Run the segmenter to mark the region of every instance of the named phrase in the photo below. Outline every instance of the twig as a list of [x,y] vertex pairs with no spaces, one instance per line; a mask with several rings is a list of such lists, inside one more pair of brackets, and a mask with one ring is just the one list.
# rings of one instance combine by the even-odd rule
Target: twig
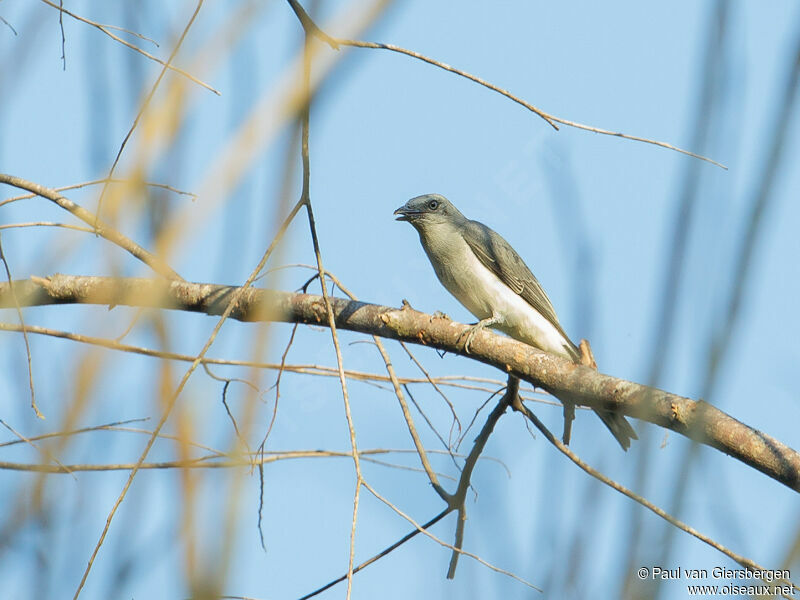
[[[25,330],[30,334],[43,335],[80,343],[97,346],[116,351],[125,352],[156,358],[186,362],[192,362],[195,357],[190,355],[152,349],[118,342],[128,331],[113,339],[90,336],[26,324]],[[313,364],[282,364],[243,360],[212,358],[204,357],[202,364],[226,366],[247,367],[266,369],[325,377],[339,377],[336,367]],[[440,386],[448,386],[471,391],[493,392],[487,387],[458,383],[458,381],[480,381],[498,385],[502,382],[488,378],[457,375],[447,375],[432,378]],[[389,375],[345,369],[346,378],[369,383],[373,381],[390,382]],[[430,383],[426,378],[398,377],[398,381],[403,385]],[[23,328],[18,325],[0,322],[0,331],[22,332]],[[561,403],[537,398],[523,397],[527,401],[532,401],[551,406],[561,407]]]
[[489,415],[484,425],[476,439],[468,456],[461,474],[457,490],[450,500],[449,506],[458,510],[455,540],[447,575],[447,579],[453,579],[463,543],[464,526],[466,519],[466,511],[465,504],[466,494],[471,482],[471,476],[478,459],[484,448],[496,424],[509,406],[516,400],[519,388],[519,378],[509,375],[506,392]]
[[[557,439],[537,417],[526,407],[520,403],[513,408],[523,413],[546,438],[553,445],[563,454],[584,471],[601,482],[635,501],[672,525],[691,535],[727,556],[744,568],[755,571],[767,569],[750,559],[735,553],[731,550],[671,515],[645,498],[628,489],[582,461],[570,448]],[[797,588],[791,581],[780,579],[784,582]]]
[[591,132],[645,143],[665,148],[705,161],[727,170],[725,166],[707,157],[680,148],[669,143],[595,127],[554,116],[538,108],[532,104],[481,78],[419,53],[396,45],[335,38],[322,31],[304,12],[295,0],[289,0],[307,34],[315,35],[327,43],[351,47],[387,50],[408,56],[427,63],[465,78],[504,96],[532,112],[544,120],[555,129],[558,130],[556,123]]
[[[67,437],[78,434],[102,430],[108,430],[118,426],[138,422],[142,422],[147,420],[147,418],[137,418],[114,422],[107,424],[82,428],[68,431],[64,431],[38,435],[27,438],[32,441],[37,441],[57,437]],[[0,448],[20,444],[26,440],[16,439],[6,442],[0,442]]]
[[[70,190],[79,189],[84,187],[108,183],[121,184],[129,184],[130,180],[116,178],[112,179],[103,178],[86,182],[53,188],[51,189],[56,192],[61,192]],[[153,187],[163,189],[177,194],[191,197],[193,201],[197,199],[197,194],[181,190],[172,186],[165,184],[153,182],[144,182],[139,185],[147,187]],[[8,198],[0,202],[0,206],[25,199],[35,198],[39,195],[35,193],[30,193]]]
[[94,233],[94,229],[79,226],[61,223],[40,221],[41,222],[11,223],[13,224],[0,225],[0,230],[9,229],[35,227],[51,227],[64,228],[82,232]]
[[[431,377],[428,372],[409,349],[406,343],[400,342],[401,346],[437,392],[444,400],[449,408],[453,419],[450,432],[450,441],[452,442],[453,427],[457,425],[458,431],[458,436],[460,436],[462,432],[462,426],[454,407],[454,405]],[[451,444],[446,445],[449,448]]]
[[183,280],[169,265],[110,226],[99,220],[99,217],[51,189],[15,176],[0,173],[0,182],[31,192],[55,203],[92,227],[97,234],[122,248],[149,266],[159,274],[169,279]]
[[0,21],[8,27],[13,32],[15,36],[19,36],[15,28],[5,19],[1,16],[0,17]]
[[531,588],[541,592],[542,590],[531,583],[509,571],[500,568],[493,565],[476,554],[457,548],[453,545],[447,543],[429,532],[408,515],[381,495],[370,485],[366,481],[362,485],[369,491],[379,500],[389,507],[400,516],[409,522],[420,532],[442,546],[449,549],[471,558],[490,569],[498,573],[503,574],[522,583]]
[[17,431],[2,419],[0,419],[0,423],[13,434],[18,437],[20,441],[28,444],[40,452],[45,456],[57,464],[59,468],[73,476],[74,479],[77,479],[72,470],[61,463],[56,457],[46,450],[41,448],[35,443],[33,439],[27,437]]
[[222,403],[229,418],[233,426],[236,435],[243,447],[247,449],[248,453],[250,452],[249,446],[240,431],[235,418],[233,415],[227,402],[227,392],[230,385],[233,381],[237,381],[246,384],[251,387],[255,387],[251,383],[241,379],[237,379],[221,378],[213,374],[207,364],[203,363],[202,365],[207,374],[214,379],[220,381],[224,382],[222,393]]
[[[388,374],[408,428],[421,462],[432,486],[444,501],[448,502],[448,495],[440,485],[435,473],[428,460],[425,449],[418,434],[403,394],[400,383],[397,377],[390,359],[383,344],[378,336],[372,336],[374,344],[378,349],[384,362]],[[346,294],[353,300],[357,300],[356,296],[351,292],[334,276],[328,272],[322,270],[317,275],[322,274],[329,278]],[[434,431],[433,425],[424,417]],[[446,443],[445,448],[449,449]]]
[[417,432],[407,404],[404,398],[401,387],[396,376],[390,359],[382,343],[380,343],[376,337],[376,344],[380,353],[392,382],[396,396],[401,407],[402,412],[414,444],[423,466],[433,488],[446,503],[449,499],[449,495],[439,483],[435,473],[429,461],[421,440]]
[[[352,459],[351,453],[325,450],[299,450],[278,452],[274,451],[261,456],[255,451],[246,458],[236,458],[212,449],[211,454],[189,459],[144,463],[137,468],[152,470],[177,469],[224,469],[244,467],[252,467],[254,461],[261,465],[269,464],[277,461],[322,458]],[[49,474],[70,474],[77,472],[131,471],[137,467],[137,463],[91,464],[63,464],[51,456],[56,465],[48,464],[29,464],[4,461],[0,461],[0,470],[35,472]],[[374,450],[359,450],[360,458],[367,462],[395,469],[420,472],[422,470],[373,458],[372,454],[403,453],[403,450],[374,449]],[[140,433],[151,436],[152,431],[129,428],[106,427],[97,429]],[[166,435],[159,433],[158,438],[182,442],[179,436]],[[21,436],[17,443],[29,443],[29,438]],[[199,444],[190,441],[191,446],[204,447]],[[5,423],[0,419],[0,425]]]
[[351,524],[346,597],[349,600],[351,595],[355,548],[355,535],[361,486],[364,482],[361,472],[354,425],[351,412],[345,374],[334,314],[326,288],[324,270],[310,195],[309,125],[311,94],[310,76],[311,64],[310,37],[306,33],[303,54],[303,91],[306,99],[301,111],[301,150],[303,169],[303,178],[301,200],[306,209],[311,238],[318,269],[323,300],[336,357],[338,371],[356,476],[356,482],[353,503],[353,511]]
[[65,42],[65,36],[63,22],[63,0],[59,0],[59,25],[61,36],[61,50],[62,70],[66,72]]
[[456,450],[460,449],[461,444],[468,434],[472,427],[476,422],[478,417],[483,410],[496,395],[500,393],[505,391],[505,386],[504,386],[498,390],[493,391],[489,397],[478,407],[468,425],[461,437],[458,441],[456,446]]
[[104,541],[113,518],[126,495],[139,469],[139,465],[143,463],[158,435],[168,419],[177,400],[189,379],[215,340],[223,324],[234,311],[238,304],[248,291],[253,281],[265,265],[289,224],[302,204],[299,202],[287,218],[255,268],[242,286],[226,300],[226,305],[219,320],[205,344],[183,376],[177,388],[168,401],[159,421],[140,456],[136,467],[132,470],[124,487],[108,515],[104,528],[91,556],[74,596],[74,600],[78,597],[88,577],[95,559]]
[[167,63],[110,32],[108,26],[95,22],[79,15],[73,13],[49,0],[40,0],[44,3],[75,19],[98,29],[116,41],[154,61],[180,74],[217,95],[221,95],[219,91],[183,70]]
[[278,372],[274,386],[275,388],[275,401],[272,414],[269,425],[259,446],[263,449],[276,421],[278,406],[280,395],[280,385],[283,373],[286,369],[286,360],[290,349],[292,345],[298,328],[298,324],[294,324],[292,328],[292,332],[282,355],[280,364],[278,368]]
[[333,50],[338,50],[339,46],[335,39],[328,35],[317,26],[299,3],[295,0],[288,0],[290,6],[293,10],[298,18],[304,30],[306,37],[316,37],[329,45]]
[[[764,217],[774,200],[773,190],[779,169],[784,158],[787,136],[796,107],[800,77],[800,30],[793,41],[795,45],[791,53],[792,59],[788,73],[781,75],[781,91],[768,137],[770,141],[756,186],[750,199],[745,231],[738,249],[732,272],[732,282],[726,293],[721,321],[714,324],[710,336],[704,379],[700,388],[701,397],[712,400],[715,395],[723,362],[731,347],[731,341],[739,323],[742,301],[746,295],[752,272],[754,254],[764,222]],[[673,488],[670,506],[673,513],[680,514],[685,498],[689,477],[681,477]],[[687,451],[678,468],[680,473],[688,473],[691,464],[698,451],[698,444],[693,444]],[[664,552],[671,546],[671,535],[668,531]]]
[[[427,415],[422,409],[414,397],[409,388],[408,384],[402,383],[402,388],[408,396],[411,401],[430,429],[439,440],[445,450],[452,452],[450,444],[446,441],[436,428]],[[460,470],[454,456],[451,455],[454,465]]]
[[[397,541],[369,559],[356,566],[353,570],[353,574],[357,573],[368,566],[399,547],[423,531],[428,529],[450,513],[449,509],[445,509],[426,523],[408,533]],[[338,578],[313,591],[299,598],[298,600],[307,600],[317,595],[339,583],[347,579],[347,573]]]
[[[204,0],[198,0],[195,10],[184,28],[167,61],[163,66],[156,80],[150,89],[139,110],[132,124],[119,147],[118,151],[107,176],[107,182],[112,179],[122,154],[130,138],[150,104],[153,97],[168,69],[175,58],[182,45],[185,38],[193,24],[203,4]],[[96,212],[96,221],[102,211],[103,200],[109,183],[105,182],[102,187]]]
[[20,322],[26,351],[29,385],[31,401],[31,407],[38,418],[44,419],[44,415],[39,411],[36,401],[33,375],[32,358],[27,330],[18,298],[14,289],[14,285],[8,262],[3,252],[1,237],[0,240],[0,260],[3,264],[7,279],[10,292],[18,318]]

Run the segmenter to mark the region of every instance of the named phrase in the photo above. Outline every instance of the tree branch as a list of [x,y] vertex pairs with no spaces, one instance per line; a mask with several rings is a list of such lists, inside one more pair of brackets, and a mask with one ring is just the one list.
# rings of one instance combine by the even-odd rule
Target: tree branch
[[[590,407],[613,410],[675,431],[689,438],[717,449],[758,470],[796,491],[800,491],[800,454],[773,438],[740,422],[709,404],[610,376],[546,353],[507,337],[483,330],[474,337],[467,356],[460,340],[468,327],[443,316],[433,316],[405,307],[400,309],[329,297],[337,328],[425,345],[480,361],[517,376],[559,397]],[[154,307],[221,315],[238,288],[233,286],[147,279],[58,275],[14,281],[14,289],[20,306],[84,303],[88,304]],[[322,296],[249,288],[241,296],[229,317],[242,321],[272,321],[327,325],[326,307]],[[0,307],[12,308],[14,304],[8,283],[0,284]]]
[[15,176],[0,173],[0,184],[5,184],[25,190],[55,203],[92,227],[95,233],[123,249],[152,268],[156,272],[169,279],[181,279],[180,275],[161,259],[99,219],[97,215],[87,210],[58,193],[57,191]]
[[550,114],[488,81],[445,63],[431,58],[415,51],[391,44],[380,43],[338,38],[332,37],[316,25],[297,0],[288,0],[307,36],[314,36],[334,49],[339,50],[340,46],[362,48],[386,50],[405,55],[437,67],[465,78],[508,98],[537,115],[557,131],[559,130],[557,123],[570,127],[604,135],[646,143],[672,150],[712,164],[726,170],[726,166],[710,158],[681,148],[665,142],[587,125]]

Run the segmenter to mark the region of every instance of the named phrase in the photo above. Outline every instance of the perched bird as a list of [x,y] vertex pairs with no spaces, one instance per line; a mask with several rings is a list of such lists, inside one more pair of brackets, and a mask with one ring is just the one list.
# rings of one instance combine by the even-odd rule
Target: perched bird
[[[484,224],[467,219],[450,201],[440,194],[427,194],[413,198],[394,212],[398,221],[407,221],[417,230],[422,245],[439,280],[452,295],[480,321],[469,330],[464,348],[469,352],[469,345],[477,331],[488,326],[500,330],[513,338],[548,352],[580,363],[580,353],[560,325],[552,304],[539,283],[525,263],[505,239]],[[638,439],[635,432],[624,416],[610,411],[594,410],[626,451],[632,439]]]

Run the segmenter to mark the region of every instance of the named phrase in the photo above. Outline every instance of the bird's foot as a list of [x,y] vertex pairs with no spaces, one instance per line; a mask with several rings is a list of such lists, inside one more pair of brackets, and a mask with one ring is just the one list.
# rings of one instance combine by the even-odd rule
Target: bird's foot
[[463,348],[468,355],[470,352],[470,346],[476,334],[485,327],[493,325],[499,322],[501,318],[497,316],[493,316],[482,320],[474,324],[459,336],[459,340],[466,334],[466,340]]
[[468,354],[470,353],[470,346],[473,339],[475,335],[479,330],[483,328],[479,322],[471,327],[465,332],[466,336],[464,347],[465,352]]

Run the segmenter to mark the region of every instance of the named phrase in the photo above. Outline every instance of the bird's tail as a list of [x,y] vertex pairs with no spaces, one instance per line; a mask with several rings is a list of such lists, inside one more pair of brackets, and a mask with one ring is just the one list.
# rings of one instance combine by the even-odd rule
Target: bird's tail
[[[638,437],[634,429],[622,414],[617,413],[605,410],[600,410],[595,409],[596,413],[612,433],[625,452],[630,447],[632,438],[638,440]],[[576,346],[567,338],[568,343],[565,347],[573,361],[590,367],[597,370],[597,365],[595,361],[589,344],[587,340],[581,340],[580,347]],[[571,424],[565,420],[565,431],[564,433],[565,443],[568,443]]]
[[632,439],[639,440],[635,431],[623,415],[608,411],[595,409],[596,413],[612,433],[623,449],[627,451],[631,444]]

